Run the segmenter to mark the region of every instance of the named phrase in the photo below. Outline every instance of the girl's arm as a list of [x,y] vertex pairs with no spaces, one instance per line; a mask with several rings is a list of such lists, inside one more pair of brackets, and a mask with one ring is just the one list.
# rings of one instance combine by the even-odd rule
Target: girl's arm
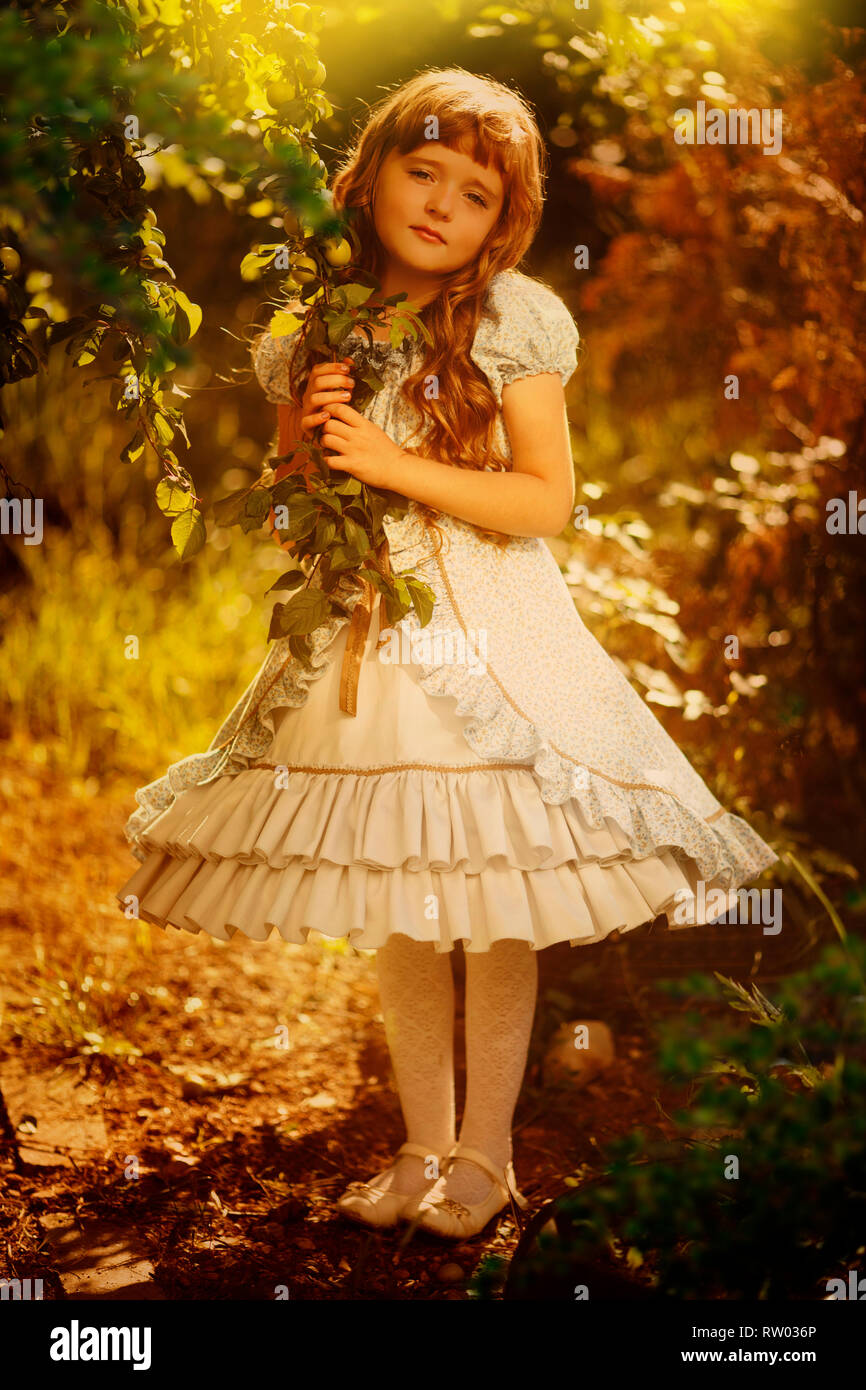
[[390,486],[403,495],[474,524],[509,535],[551,537],[559,535],[572,517],[575,497],[573,464],[562,380],[558,373],[543,373],[511,382],[502,389],[502,409],[512,452],[512,472],[502,473],[464,469],[443,461],[402,453]]

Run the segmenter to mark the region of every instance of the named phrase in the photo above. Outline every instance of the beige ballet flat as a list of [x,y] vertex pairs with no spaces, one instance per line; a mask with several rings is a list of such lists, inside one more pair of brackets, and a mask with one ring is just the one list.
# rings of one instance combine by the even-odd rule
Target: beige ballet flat
[[[350,1220],[380,1228],[395,1226],[406,1202],[414,1201],[419,1194],[407,1194],[384,1191],[372,1182],[353,1181],[335,1204],[337,1210]],[[390,1167],[404,1154],[410,1154],[426,1160],[433,1156],[440,1158],[435,1149],[406,1141],[398,1150]]]
[[[463,1239],[478,1234],[493,1216],[511,1200],[524,1210],[529,1206],[528,1200],[517,1190],[512,1161],[508,1163],[504,1170],[497,1167],[480,1150],[457,1143],[444,1159],[440,1177],[428,1191],[412,1198],[404,1204],[398,1219],[415,1223],[427,1232],[449,1239]],[[484,1202],[468,1205],[442,1194],[442,1188],[449,1166],[459,1158],[474,1162],[490,1176],[494,1184],[491,1194]]]

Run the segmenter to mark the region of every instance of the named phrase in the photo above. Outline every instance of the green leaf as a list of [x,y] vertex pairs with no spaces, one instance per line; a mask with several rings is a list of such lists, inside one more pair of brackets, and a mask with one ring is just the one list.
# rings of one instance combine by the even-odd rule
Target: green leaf
[[303,320],[289,311],[280,310],[273,314],[270,324],[270,333],[273,338],[294,335],[303,324]]
[[405,616],[408,611],[410,604],[394,597],[392,593],[386,591],[383,595],[383,601],[385,606],[387,621],[390,626],[394,626]]
[[215,521],[222,527],[227,527],[237,523],[245,513],[246,499],[250,488],[242,488],[222,498],[216,500],[212,506]]
[[396,575],[393,578],[393,589],[400,602],[406,605],[408,609],[412,602],[412,597],[406,581],[403,577]]
[[50,345],[61,342],[77,333],[85,326],[88,321],[86,317],[79,315],[58,323],[54,322],[46,332],[46,338]]
[[179,342],[184,342],[195,335],[202,321],[202,310],[199,305],[191,301],[183,291],[176,289],[175,296],[179,309],[182,310],[189,326],[187,337],[183,339],[175,338]]
[[337,572],[356,568],[358,564],[358,555],[354,553],[344,546],[336,546],[329,556],[330,567],[332,571]]
[[284,605],[279,605],[279,625],[283,635],[294,634],[309,634],[324,622],[330,611],[330,602],[327,595],[320,590],[304,588]]
[[391,586],[389,581],[374,568],[369,565],[363,565],[363,575],[371,582],[373,586],[380,594],[385,595],[391,593]]
[[361,492],[362,485],[360,481],[357,477],[350,475],[345,481],[335,486],[334,491],[343,495],[356,496]]
[[309,643],[305,636],[298,634],[294,634],[289,637],[289,646],[292,654],[307,670],[313,670],[312,662],[310,658]]
[[170,444],[174,435],[174,429],[170,422],[162,412],[155,412],[153,416],[153,424],[157,434],[162,442],[166,444]]
[[98,349],[107,330],[105,326],[97,326],[91,331],[80,335],[72,340],[67,344],[66,353],[73,358],[74,366],[87,365],[95,359]]
[[173,318],[171,334],[173,341],[180,345],[186,344],[190,336],[190,324],[187,316],[182,306],[177,304]]
[[261,525],[264,516],[269,513],[271,504],[269,490],[261,488],[254,488],[249,491],[244,509],[245,515],[256,520],[257,524]]
[[261,272],[274,258],[274,252],[265,255],[261,255],[255,252],[249,252],[242,260],[240,267],[241,278],[247,280],[259,278]]
[[329,313],[327,317],[328,327],[328,344],[340,344],[351,329],[353,324],[353,318],[346,312],[339,313]]
[[159,482],[156,489],[156,501],[161,511],[167,516],[178,516],[195,506],[195,498],[191,493],[170,480],[163,477]]
[[355,282],[351,282],[338,286],[332,295],[332,302],[338,302],[342,307],[357,308],[368,300],[373,292],[371,287]]
[[137,429],[132,438],[122,451],[120,457],[123,462],[132,462],[140,456],[145,446],[145,437],[141,428]]
[[297,540],[309,535],[316,527],[320,514],[317,509],[304,509],[300,506],[289,509],[288,527],[284,528],[277,528],[283,535],[283,529],[289,538]]
[[375,536],[381,528],[381,522],[388,509],[387,499],[378,490],[368,489],[367,503],[372,523],[372,531]]
[[296,475],[287,475],[274,484],[271,491],[275,505],[286,503],[293,510],[314,510],[315,504],[303,485],[303,481]]
[[321,552],[325,552],[333,541],[336,535],[336,526],[333,520],[330,519],[320,518],[316,531],[315,538],[315,546],[317,551]]
[[363,527],[349,515],[344,515],[344,525],[347,543],[355,548],[359,557],[366,555],[372,547],[369,537]]
[[410,595],[421,627],[426,627],[432,617],[435,604],[435,593],[427,584],[415,577],[406,577],[405,584]]
[[305,576],[302,570],[290,570],[280,576],[265,592],[269,593],[276,589],[293,590],[305,582]]
[[206,531],[202,515],[197,509],[193,508],[182,513],[174,522],[171,529],[172,542],[181,559],[185,561],[190,559],[203,547],[206,537]]

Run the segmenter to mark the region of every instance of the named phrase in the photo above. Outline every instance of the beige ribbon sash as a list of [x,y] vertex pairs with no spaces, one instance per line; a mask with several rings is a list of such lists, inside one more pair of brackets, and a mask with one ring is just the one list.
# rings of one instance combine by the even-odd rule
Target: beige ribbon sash
[[[341,669],[339,693],[339,707],[346,715],[357,716],[357,696],[361,664],[374,607],[379,600],[379,634],[381,639],[385,622],[384,607],[381,603],[381,595],[368,578],[358,575],[363,590],[352,612]],[[388,577],[391,573],[387,539],[384,539],[376,552],[376,565],[381,575]]]

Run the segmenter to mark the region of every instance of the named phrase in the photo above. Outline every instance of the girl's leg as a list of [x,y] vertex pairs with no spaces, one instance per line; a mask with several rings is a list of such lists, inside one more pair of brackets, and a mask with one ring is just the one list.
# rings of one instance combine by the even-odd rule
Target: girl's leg
[[[459,1142],[483,1151],[496,1165],[504,1168],[512,1156],[511,1125],[525,1069],[537,997],[538,970],[536,952],[523,940],[505,939],[494,942],[489,952],[465,953],[466,973],[466,1045],[467,1091]],[[472,1162],[458,1160],[450,1167],[443,1190],[444,1195],[470,1205],[486,1200],[493,1186],[489,1177]]]
[[[443,1155],[452,1147],[455,1139],[454,1052],[454,987],[450,952],[437,954],[432,943],[419,942],[403,934],[393,934],[377,952],[376,963],[386,1035],[406,1129],[406,1140],[430,1146],[430,1154]],[[414,1195],[430,1183],[423,1159],[405,1154],[376,1182],[381,1188]]]

